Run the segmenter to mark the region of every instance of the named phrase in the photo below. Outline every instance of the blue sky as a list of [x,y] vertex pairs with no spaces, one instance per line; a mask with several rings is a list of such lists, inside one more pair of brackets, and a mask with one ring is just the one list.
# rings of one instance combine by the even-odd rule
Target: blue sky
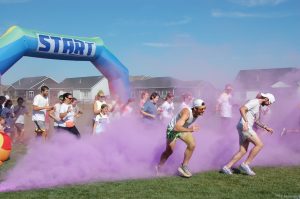
[[[103,39],[108,48],[129,70],[131,75],[172,76],[184,80],[206,80],[219,87],[228,82],[232,82],[240,69],[289,67],[300,67],[300,0],[294,0],[144,0],[70,1],[54,0],[50,1],[26,0],[0,0],[0,32],[4,33],[7,28],[13,25],[18,25],[24,28],[46,32],[87,37],[98,36]],[[63,61],[24,57],[2,76],[2,84],[9,84],[23,77],[45,75],[61,81],[66,77],[72,77],[98,75],[99,73],[91,63],[85,62]]]

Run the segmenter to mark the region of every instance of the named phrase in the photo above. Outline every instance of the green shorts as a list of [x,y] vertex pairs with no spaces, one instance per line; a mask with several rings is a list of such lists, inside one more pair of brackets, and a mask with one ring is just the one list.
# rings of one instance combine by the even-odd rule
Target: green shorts
[[170,141],[176,140],[176,139],[181,137],[182,133],[182,132],[173,131],[167,130],[167,140],[171,140]]

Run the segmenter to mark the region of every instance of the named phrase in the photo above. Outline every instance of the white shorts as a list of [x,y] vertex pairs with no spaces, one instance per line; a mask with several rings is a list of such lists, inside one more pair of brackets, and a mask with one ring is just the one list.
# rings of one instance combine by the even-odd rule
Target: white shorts
[[251,128],[250,127],[248,131],[243,131],[242,126],[238,125],[237,128],[239,136],[239,142],[241,146],[248,138],[249,138],[253,136],[257,136],[256,132]]

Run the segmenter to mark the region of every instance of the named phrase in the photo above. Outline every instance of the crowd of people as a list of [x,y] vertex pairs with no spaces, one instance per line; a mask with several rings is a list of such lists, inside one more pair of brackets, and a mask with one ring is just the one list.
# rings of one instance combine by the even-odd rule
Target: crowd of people
[[[162,103],[158,104],[160,96],[156,91],[150,94],[146,91],[142,92],[140,100],[134,108],[131,98],[125,103],[117,97],[113,100],[107,101],[107,97],[104,92],[100,90],[95,97],[93,104],[93,114],[91,130],[91,134],[96,136],[106,131],[106,127],[115,119],[134,114],[146,124],[152,124],[157,121],[166,126],[166,148],[162,153],[159,162],[155,168],[158,175],[164,165],[173,152],[178,138],[186,144],[183,160],[178,168],[179,175],[190,178],[192,174],[188,167],[189,162],[195,149],[196,145],[193,133],[199,130],[199,126],[193,123],[201,116],[205,113],[207,107],[205,101],[199,98],[193,98],[192,94],[188,93],[181,94],[182,101],[176,107],[174,104],[174,95],[171,93],[167,93]],[[263,142],[256,133],[254,126],[260,127],[270,133],[274,130],[260,121],[260,115],[263,107],[268,107],[275,102],[275,97],[270,93],[259,93],[256,98],[248,101],[239,108],[240,114],[240,119],[237,124],[240,148],[228,163],[221,168],[222,172],[228,175],[233,175],[232,166],[240,160],[247,153],[250,142],[254,145],[245,161],[239,166],[247,175],[255,175],[255,172],[249,166],[254,159],[263,147]],[[65,93],[59,96],[56,103],[50,106],[48,97],[49,89],[47,86],[42,86],[40,94],[36,95],[33,100],[32,107],[32,120],[35,126],[35,135],[46,140],[49,134],[46,122],[48,116],[53,119],[53,126],[56,133],[63,132],[67,132],[79,138],[82,137],[76,125],[76,120],[84,114],[77,105],[78,101],[71,93]],[[15,106],[10,99],[0,96],[0,118],[5,120],[4,124],[0,124],[0,130],[9,135],[16,142],[24,142],[24,132],[25,115],[29,114],[29,108],[24,105],[24,99],[19,97]],[[233,87],[228,84],[217,100],[215,110],[220,119],[221,128],[233,128],[228,127],[233,114],[232,95]]]

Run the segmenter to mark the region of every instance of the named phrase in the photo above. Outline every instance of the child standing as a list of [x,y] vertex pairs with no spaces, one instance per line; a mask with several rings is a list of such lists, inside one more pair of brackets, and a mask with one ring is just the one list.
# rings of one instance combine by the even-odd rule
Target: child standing
[[6,127],[4,128],[4,132],[7,133],[12,139],[14,132],[14,113],[12,107],[13,104],[11,100],[7,100],[5,103],[4,107],[1,113],[1,118],[2,116],[5,120],[5,123]]
[[21,144],[24,140],[24,133],[25,113],[27,116],[29,112],[26,106],[23,105],[24,101],[25,100],[21,97],[20,96],[17,100],[17,104],[14,108],[14,113],[16,117],[15,126],[17,130],[17,134],[16,134],[15,138],[17,142],[21,142]]
[[93,135],[102,133],[105,129],[105,127],[109,122],[108,111],[109,113],[109,108],[107,104],[102,104],[101,106],[100,113],[96,116],[93,130]]

